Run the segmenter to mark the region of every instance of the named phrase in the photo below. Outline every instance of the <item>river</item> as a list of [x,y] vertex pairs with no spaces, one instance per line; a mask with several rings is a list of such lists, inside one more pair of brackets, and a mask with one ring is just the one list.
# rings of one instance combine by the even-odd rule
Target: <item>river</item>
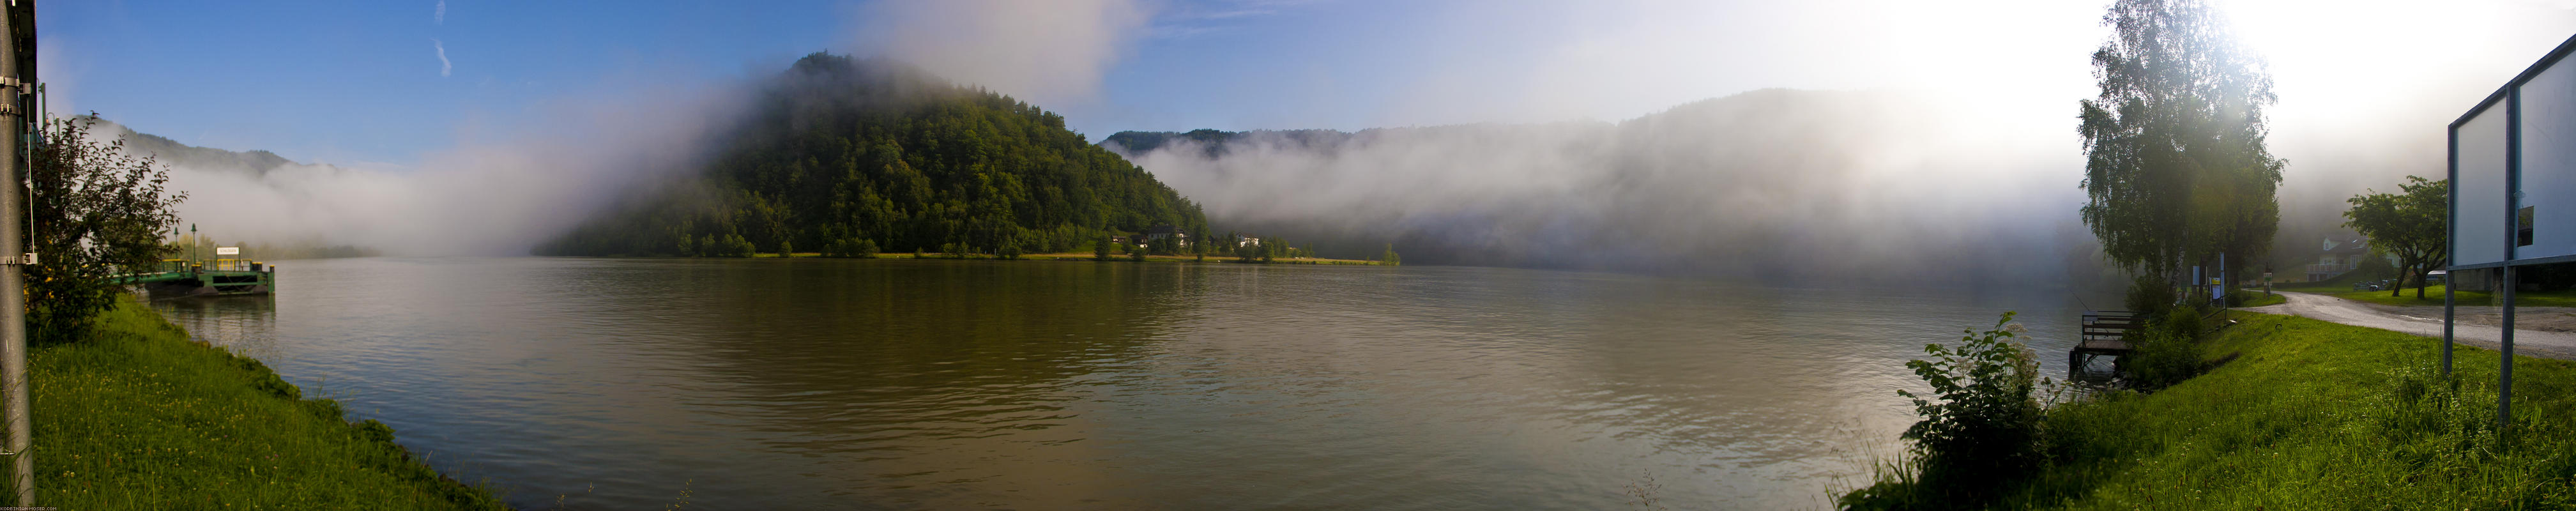
[[1898,390],[1921,388],[1901,362],[2017,309],[2050,376],[2058,376],[2081,303],[2065,291],[1775,286],[1668,277],[1464,267],[1344,267],[1027,261],[371,258],[280,262],[282,289],[271,297],[160,300],[154,306],[201,339],[262,359],[312,396],[339,398],[354,419],[380,419],[437,468],[466,481],[486,480],[522,508],[655,509],[682,499],[701,509],[1240,509],[1600,509],[1628,507],[1638,487],[1672,508],[1824,508],[1832,491],[1867,482],[1869,462],[1896,454],[1895,435],[1914,419]]

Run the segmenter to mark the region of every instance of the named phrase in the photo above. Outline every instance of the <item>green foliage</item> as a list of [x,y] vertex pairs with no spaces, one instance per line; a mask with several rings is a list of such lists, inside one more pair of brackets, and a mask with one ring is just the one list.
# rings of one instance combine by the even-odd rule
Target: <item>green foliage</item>
[[1383,265],[1392,266],[1401,265],[1401,260],[1400,255],[1392,249],[1392,245],[1388,244],[1385,250],[1379,260],[1379,264]]
[[2267,152],[2264,107],[2276,101],[2266,67],[2259,58],[2236,48],[2223,20],[2202,0],[2117,0],[2103,20],[2115,33],[2092,57],[2100,96],[2082,101],[2079,128],[2087,158],[2085,180],[2088,200],[2079,213],[2101,241],[2106,257],[2137,274],[2168,275],[2184,266],[2211,266],[2216,254],[2238,263],[2227,271],[2237,272],[2267,251],[2278,222],[2277,188],[2284,163]]
[[125,139],[102,142],[88,138],[98,118],[94,115],[46,121],[44,142],[33,147],[27,179],[31,194],[29,252],[38,253],[42,264],[25,267],[27,326],[31,340],[37,343],[69,342],[85,338],[95,316],[117,305],[122,295],[109,276],[155,266],[166,251],[162,238],[177,221],[173,208],[187,197],[185,193],[165,191],[169,171],[151,158],[124,155]]
[[846,238],[827,243],[822,253],[824,257],[845,258],[874,258],[878,256],[879,248],[874,241],[866,238]]
[[1145,260],[1147,255],[1147,251],[1145,247],[1141,246],[1127,247],[1127,252],[1131,260],[1140,262]]
[[2180,308],[2151,322],[2149,326],[2125,338],[2135,350],[2121,361],[2120,372],[2131,388],[2150,391],[2165,388],[2202,374],[2208,366],[2198,339],[2204,325],[2194,308]]
[[948,253],[1065,252],[1102,237],[1166,224],[1204,231],[1206,222],[1200,208],[1131,163],[1064,128],[1062,117],[992,91],[957,86],[899,63],[817,53],[799,61],[770,87],[700,174],[687,181],[642,193],[535,250],[540,255],[661,255],[690,253],[692,240],[711,235],[740,235],[763,247],[789,243],[817,247],[833,239],[866,238],[880,246],[965,247]]
[[2435,264],[2448,260],[2448,180],[2433,181],[2410,175],[2401,187],[2402,193],[2380,193],[2373,190],[2346,200],[2352,207],[2342,214],[2348,220],[2344,225],[2370,238],[2370,246],[2374,252],[2396,256],[2395,272],[2402,284],[2389,290],[2393,297],[2410,280],[2415,283],[2419,299],[2424,297],[2424,274]]
[[2174,286],[2158,277],[2151,275],[2138,275],[2133,278],[2124,300],[2124,306],[2143,317],[2152,317],[2161,316],[2173,308],[2179,298]]
[[753,244],[745,238],[737,234],[727,234],[720,236],[710,234],[703,236],[690,246],[695,250],[681,255],[700,257],[750,257],[756,252]]
[[1909,361],[1906,365],[1930,387],[1934,400],[1903,391],[1898,394],[1911,399],[1921,420],[1905,431],[1903,437],[1914,441],[1913,450],[1920,480],[1973,497],[1994,484],[2016,480],[2040,462],[2042,405],[2033,393],[2042,382],[2035,353],[2015,339],[2023,329],[2010,321],[2015,313],[2005,312],[1992,329],[1983,332],[1967,331],[1955,348],[1931,343],[1924,348],[1930,359]]
[[1111,243],[1105,240],[1096,240],[1093,242],[1094,254],[1094,260],[1103,261],[1111,260]]

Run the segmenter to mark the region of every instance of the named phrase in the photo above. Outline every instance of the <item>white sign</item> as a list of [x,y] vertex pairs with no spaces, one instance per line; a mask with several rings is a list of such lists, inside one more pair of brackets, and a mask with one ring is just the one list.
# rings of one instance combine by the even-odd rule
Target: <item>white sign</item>
[[218,247],[215,251],[215,255],[238,255],[240,251],[239,247]]

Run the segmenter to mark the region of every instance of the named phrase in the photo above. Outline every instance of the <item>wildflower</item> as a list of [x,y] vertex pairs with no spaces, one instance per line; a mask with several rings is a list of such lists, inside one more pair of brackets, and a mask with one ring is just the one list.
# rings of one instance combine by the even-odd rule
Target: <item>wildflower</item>
[[2023,324],[2017,323],[2012,323],[2004,327],[2005,331],[2016,335],[2025,333],[2029,330]]

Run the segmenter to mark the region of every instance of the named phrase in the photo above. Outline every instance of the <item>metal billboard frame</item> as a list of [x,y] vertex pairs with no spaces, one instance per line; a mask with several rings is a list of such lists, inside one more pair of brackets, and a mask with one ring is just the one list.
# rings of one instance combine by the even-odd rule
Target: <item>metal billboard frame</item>
[[[2445,375],[2451,374],[2456,322],[2456,289],[2460,270],[2498,268],[2501,275],[2497,286],[2502,309],[2501,317],[2498,419],[2500,425],[2509,424],[2515,309],[2516,267],[2576,262],[2576,254],[2518,260],[2520,220],[2518,213],[2522,206],[2522,127],[2521,88],[2576,52],[2576,37],[2570,37],[2447,126],[2448,153],[2446,181],[2449,185],[2446,207],[2446,252],[2451,252],[2453,261],[2445,261],[2446,279],[2442,361],[2442,370]],[[2463,125],[2498,106],[2505,108],[2505,189],[2493,191],[2504,194],[2505,206],[2501,219],[2505,224],[2502,261],[2456,264],[2457,250],[2449,250],[2459,237],[2459,225],[2463,218],[2459,210],[2460,130]]]

